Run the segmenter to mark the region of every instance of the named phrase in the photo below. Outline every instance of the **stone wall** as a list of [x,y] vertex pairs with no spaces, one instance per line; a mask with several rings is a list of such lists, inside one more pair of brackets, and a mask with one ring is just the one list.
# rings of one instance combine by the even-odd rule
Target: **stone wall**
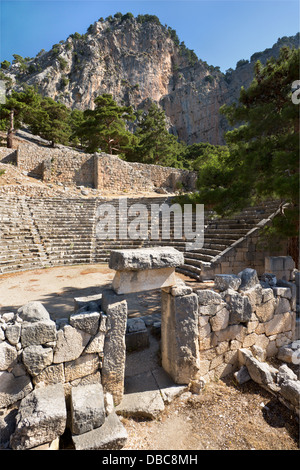
[[215,288],[211,290],[201,290],[197,292],[199,305],[199,331],[200,375],[209,380],[222,377],[234,371],[238,366],[238,350],[242,348],[261,347],[266,353],[266,357],[276,356],[280,347],[291,342],[294,338],[296,318],[295,304],[290,288],[274,286],[272,282],[272,277],[263,282],[259,281],[255,270],[247,268],[239,276],[231,275],[220,275],[215,277]]
[[117,156],[102,154],[95,154],[95,187],[100,190],[107,190],[131,192],[133,189],[137,191],[153,191],[153,182],[145,177],[142,173],[131,164],[121,159]]
[[191,191],[195,189],[196,173],[170,167],[127,162],[116,156],[103,153],[87,154],[62,145],[51,148],[42,142],[38,145],[32,142],[20,140],[16,150],[0,148],[0,162],[16,164],[19,169],[48,183],[60,183],[68,185],[87,186],[101,190],[118,192],[151,191],[162,188],[173,192],[181,188]]
[[158,165],[148,164],[135,163],[131,163],[131,166],[136,169],[144,176],[146,180],[151,181],[155,187],[160,188],[168,188],[174,191],[175,190],[184,189],[190,191],[192,191],[196,189],[197,172],[192,172],[187,170],[177,169],[170,167],[163,167]]
[[[19,309],[17,313],[5,313],[0,316],[0,408],[5,418],[1,423],[0,448],[10,445],[15,450],[34,448],[59,438],[68,426],[80,442],[79,435],[106,425],[106,418],[122,400],[123,393],[125,358],[125,337],[127,314],[127,304],[113,299],[102,301],[101,295],[86,299],[75,299],[74,313],[67,319],[52,321],[46,309],[38,302],[31,302]],[[86,409],[83,405],[87,398],[86,393],[95,395],[96,409],[92,411],[92,404]],[[117,427],[117,432],[121,431],[123,442],[125,436],[117,417],[109,417]],[[63,410],[58,421],[56,411],[47,412],[53,400],[56,408]],[[106,446],[110,446],[102,428],[100,433]],[[96,391],[84,388],[92,384],[96,387]],[[52,387],[60,398],[52,397]],[[41,399],[41,405],[32,407],[32,401],[38,403]],[[7,418],[13,408],[13,420]],[[31,406],[30,416],[27,415],[26,408]],[[102,404],[102,410],[99,409],[99,399]],[[101,413],[100,422],[97,416]]]
[[94,182],[95,178],[94,173],[94,156],[90,154],[81,154],[78,152],[70,150],[66,151],[62,149],[60,151],[52,152],[51,157],[49,157],[43,161],[42,178],[44,182],[51,183],[62,183],[70,186],[75,185],[79,186],[81,185],[91,187],[95,186]]
[[180,286],[173,288],[163,289],[162,336],[162,359],[164,366],[176,383],[187,383],[192,380],[202,379],[207,382],[221,378],[237,370],[239,366],[238,350],[242,348],[261,347],[265,352],[267,357],[276,356],[281,347],[292,342],[295,336],[296,313],[295,290],[290,286],[282,286],[282,281],[277,281],[275,277],[269,274],[265,276],[263,280],[259,280],[255,270],[248,268],[237,275],[216,275],[213,289],[201,289],[194,292],[186,286]]

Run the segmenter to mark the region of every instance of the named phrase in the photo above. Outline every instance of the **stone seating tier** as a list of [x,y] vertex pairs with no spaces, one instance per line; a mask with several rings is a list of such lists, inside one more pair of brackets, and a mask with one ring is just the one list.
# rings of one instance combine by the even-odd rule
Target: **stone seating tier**
[[[119,198],[112,199],[98,198],[87,199],[81,198],[42,198],[38,199],[22,197],[8,196],[0,198],[0,273],[19,271],[38,267],[85,263],[108,263],[111,250],[161,246],[166,247],[172,247],[184,253],[184,263],[176,270],[199,280],[204,266],[209,265],[225,251],[244,237],[260,223],[262,219],[266,219],[276,211],[278,204],[274,202],[244,210],[241,214],[225,219],[220,219],[211,211],[205,211],[204,247],[194,251],[186,251],[185,239],[174,238],[174,228],[171,215],[171,230],[169,239],[149,240],[101,240],[96,237],[96,211],[99,204],[108,203],[114,205],[118,216]],[[150,212],[151,204],[167,204],[172,205],[172,199],[165,196],[160,196],[153,198],[127,198],[128,207],[134,203],[145,204]]]

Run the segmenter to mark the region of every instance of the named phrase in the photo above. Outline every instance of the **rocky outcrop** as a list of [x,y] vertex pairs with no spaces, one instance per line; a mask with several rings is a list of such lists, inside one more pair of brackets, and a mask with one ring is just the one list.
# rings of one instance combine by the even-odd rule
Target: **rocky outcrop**
[[298,36],[281,39],[271,48],[263,52],[254,54],[249,61],[242,61],[236,69],[221,73],[218,67],[211,66],[196,57],[194,53],[181,44],[171,28],[161,25],[158,19],[143,21],[125,15],[126,18],[112,18],[95,22],[84,36],[76,34],[53,46],[50,51],[42,53],[27,63],[27,72],[22,74],[19,64],[13,64],[10,69],[3,72],[18,86],[25,82],[30,85],[36,85],[41,93],[60,101],[70,107],[80,109],[93,108],[95,96],[105,93],[110,93],[118,103],[129,104],[136,108],[147,108],[152,100],[160,104],[166,113],[171,131],[188,144],[196,142],[224,143],[224,131],[229,128],[226,119],[218,113],[220,106],[238,99],[241,85],[247,88],[253,77],[253,65],[258,58],[263,64],[271,56],[278,56],[280,47],[286,44],[298,47]]

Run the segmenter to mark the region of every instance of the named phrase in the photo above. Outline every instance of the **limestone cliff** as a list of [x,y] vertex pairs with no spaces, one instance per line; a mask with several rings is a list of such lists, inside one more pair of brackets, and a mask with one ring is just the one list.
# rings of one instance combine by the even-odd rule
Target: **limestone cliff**
[[146,108],[152,100],[159,103],[165,111],[172,132],[189,144],[202,141],[217,144],[224,143],[223,131],[227,129],[227,122],[219,113],[219,106],[237,100],[241,85],[248,86],[253,76],[254,59],[258,58],[263,62],[272,55],[277,56],[280,48],[286,42],[290,45],[297,45],[298,36],[283,39],[270,49],[253,56],[253,60],[225,74],[221,73],[218,67],[211,66],[199,59],[179,41],[171,28],[161,25],[159,21],[148,20],[144,21],[126,16],[97,21],[88,28],[88,32],[82,36],[75,34],[55,45],[47,52],[43,51],[27,63],[26,73],[20,73],[20,64],[13,64],[5,73],[14,80],[17,76],[16,88],[25,82],[31,85],[36,85],[41,93],[60,101],[70,107],[82,109],[93,108],[95,96],[105,93],[110,93],[118,103],[130,104],[135,108]]

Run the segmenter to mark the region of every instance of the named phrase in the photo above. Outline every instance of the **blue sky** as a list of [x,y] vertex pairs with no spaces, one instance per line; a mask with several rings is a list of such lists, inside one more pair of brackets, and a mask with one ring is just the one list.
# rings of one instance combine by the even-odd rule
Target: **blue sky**
[[219,66],[223,72],[231,67],[235,68],[237,61],[241,59],[249,59],[252,54],[272,46],[279,37],[295,35],[299,30],[299,0],[184,0],[118,1],[108,0],[104,1],[92,0],[44,0],[28,1],[0,0],[0,25],[1,31],[0,60],[12,60],[12,54],[16,53],[24,57],[34,57],[41,49],[50,50],[53,44],[65,39],[74,32],[85,33],[89,25],[101,17],[105,18],[118,12],[124,13],[131,12],[135,16],[146,13],[158,16],[162,24],[166,24],[176,30],[180,40],[185,42],[187,47],[194,50],[199,58],[214,66]]

